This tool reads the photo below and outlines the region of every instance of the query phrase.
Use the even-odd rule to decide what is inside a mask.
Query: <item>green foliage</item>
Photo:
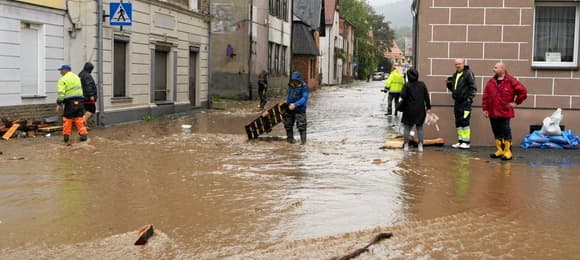
[[[153,119],[154,118],[150,115],[147,115],[143,116],[143,121],[148,122],[152,121]]]
[[[356,36],[355,60],[359,63],[358,70],[359,79],[364,79],[378,67],[378,64],[384,55],[386,48],[390,47],[392,42],[395,37],[395,33],[390,27],[390,23],[385,21],[385,17],[376,13],[374,9],[364,0],[340,0],[340,15],[354,25]],[[373,36],[371,38],[371,30]]]

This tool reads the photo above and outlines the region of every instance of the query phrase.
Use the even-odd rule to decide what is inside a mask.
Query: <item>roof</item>
[[[300,0],[293,0],[293,14],[303,22],[308,25],[313,29],[317,29],[324,26],[321,22],[323,3],[322,1]]]
[[[335,11],[336,11],[336,7],[337,1],[335,0],[324,0],[325,4],[325,23],[326,25],[331,24],[333,24]]]
[[[318,47],[317,47],[314,39],[313,34],[309,26],[302,22],[294,21],[293,32],[292,53],[299,55],[307,55],[318,56],[320,55]]]

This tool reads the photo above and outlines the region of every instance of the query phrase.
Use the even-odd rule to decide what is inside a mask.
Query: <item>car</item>
[[[384,80],[385,78],[385,73],[383,72],[377,71],[372,74],[372,77],[373,81],[380,80]]]

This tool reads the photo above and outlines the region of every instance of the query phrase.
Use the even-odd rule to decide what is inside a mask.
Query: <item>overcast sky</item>
[[[392,3],[400,1],[401,0],[367,0],[370,5],[373,6],[380,6],[388,3]],[[406,0],[409,1],[410,3],[410,0]]]

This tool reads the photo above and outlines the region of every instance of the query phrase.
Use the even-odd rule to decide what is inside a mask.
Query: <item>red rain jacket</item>
[[[499,86],[495,77],[491,78],[487,83],[485,87],[482,102],[482,107],[483,111],[488,111],[489,117],[494,118],[502,117],[503,118],[515,118],[515,113],[513,108],[508,103],[514,102],[518,105],[522,103],[527,97],[527,90],[524,85],[515,78],[506,72],[504,79]]]

